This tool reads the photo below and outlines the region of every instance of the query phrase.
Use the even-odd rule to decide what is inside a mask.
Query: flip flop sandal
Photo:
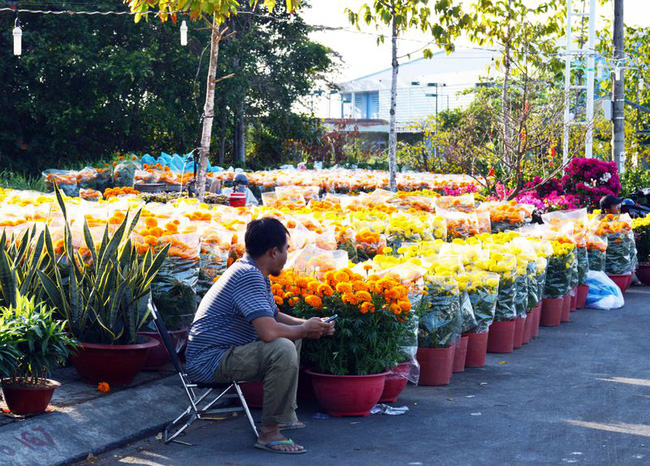
[[[296,422],[298,423],[288,423],[280,425],[278,428],[279,431],[293,430],[302,429],[306,427],[305,423],[300,422]]]
[[[307,452],[307,449],[297,450],[292,451],[290,450],[281,450],[272,448],[270,447],[283,445],[292,446],[296,446],[292,439],[288,439],[286,440],[272,441],[265,444],[257,443],[255,444],[255,448],[271,452],[283,454],[302,454]]]

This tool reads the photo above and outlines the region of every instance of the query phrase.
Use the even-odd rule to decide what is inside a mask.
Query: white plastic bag
[[[585,284],[589,286],[589,290],[586,302],[586,308],[605,310],[616,309],[624,307],[624,297],[619,287],[602,271],[597,271],[589,270]]]

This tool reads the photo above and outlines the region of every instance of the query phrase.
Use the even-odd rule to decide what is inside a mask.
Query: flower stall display
[[[598,271],[604,271],[605,265],[606,252],[608,247],[608,240],[606,236],[605,237],[599,236],[594,233],[589,232],[586,237],[588,257],[588,264],[589,270]]]
[[[444,210],[449,211],[449,210],[467,213],[475,212],[476,208],[474,194],[470,193],[459,196],[442,196],[435,199],[436,210]]]
[[[623,275],[631,273],[636,268],[636,249],[632,227],[632,220],[627,214],[619,215],[607,214],[609,215],[600,215],[594,218],[595,234],[607,238],[607,249],[605,259],[605,272],[609,275]]]
[[[642,218],[633,219],[633,229],[639,263],[636,273],[640,281],[645,284],[650,284],[650,217],[647,216]]]
[[[491,228],[491,232],[494,233],[517,229],[523,226],[531,220],[532,210],[528,205],[519,203],[514,200],[504,202],[486,202],[481,204],[478,209],[479,212],[487,212],[489,215]]]

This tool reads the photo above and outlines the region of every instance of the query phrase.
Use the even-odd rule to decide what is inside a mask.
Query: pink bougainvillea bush
[[[568,210],[583,207],[597,207],[601,198],[608,194],[618,195],[621,189],[621,185],[615,162],[605,162],[597,159],[575,158],[564,168],[564,174],[561,179],[551,178],[541,185],[542,179],[537,176],[525,185],[526,190],[515,197],[519,202],[534,205],[541,211]]]
[[[609,194],[618,195],[621,189],[621,185],[617,168],[615,162],[605,162],[597,159],[575,158],[564,169],[565,174],[561,179],[561,184],[565,193],[575,195],[580,205],[594,207],[598,206],[600,199],[604,196]]]

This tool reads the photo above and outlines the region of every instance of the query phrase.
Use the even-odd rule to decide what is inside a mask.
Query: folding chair
[[[256,437],[259,435],[252,416],[242,392],[240,385],[237,381],[232,381],[228,384],[212,384],[194,383],[189,380],[180,361],[174,345],[168,333],[164,323],[156,307],[152,304],[151,312],[153,317],[153,321],[180,379],[190,404],[184,412],[179,415],[176,419],[166,426],[163,432],[163,438],[164,444],[173,441],[184,444],[175,439],[182,433],[196,420],[206,419],[208,415],[245,411],[246,415]],[[212,408],[218,401],[237,398],[240,400],[242,407]],[[210,401],[206,402],[214,390],[218,391],[218,395]],[[196,394],[195,389],[208,389],[202,394]],[[237,393],[228,393],[233,387]],[[182,426],[178,427],[183,422]]]

